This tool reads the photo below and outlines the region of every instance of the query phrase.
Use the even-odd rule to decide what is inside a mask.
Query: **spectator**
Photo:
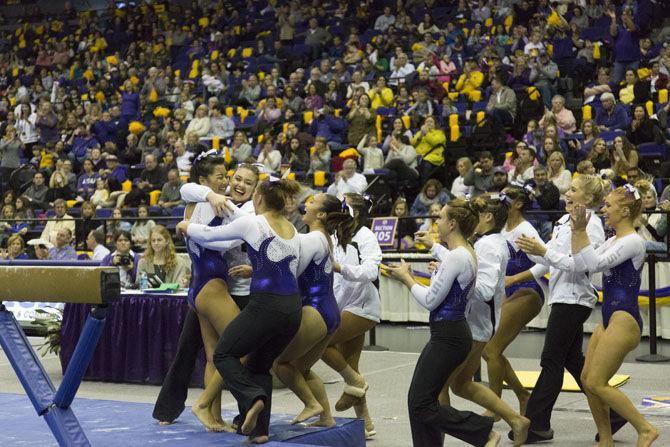
[[[131,206],[136,206],[142,203],[148,203],[148,197],[150,192],[160,188],[166,180],[166,174],[163,168],[159,166],[155,156],[148,153],[145,157],[145,169],[140,173],[140,178],[136,185],[126,197],[125,203]]]
[[[426,117],[434,115],[435,110],[435,106],[432,100],[430,99],[428,90],[422,87],[417,90],[415,96],[416,100],[414,104],[404,112],[411,118],[412,123],[417,127]]]
[[[411,216],[425,216],[429,214],[429,209],[431,205],[437,203],[443,206],[452,198],[446,189],[445,189],[439,180],[435,179],[429,179],[424,185],[422,189],[413,202],[410,212]]]
[[[646,108],[642,105],[635,105],[633,112],[633,118],[628,126],[626,130],[626,135],[630,142],[635,145],[646,143],[654,143],[661,144],[666,143],[666,139],[659,125],[658,121],[650,119],[647,113]]]
[[[368,186],[367,180],[363,174],[356,172],[357,164],[356,160],[349,158],[344,161],[342,165],[342,170],[337,173],[336,174],[332,184],[327,188],[327,193],[335,196],[342,200],[345,193],[354,193],[363,194]]]
[[[93,148],[100,148],[100,143],[94,136],[90,134],[88,126],[83,122],[78,124],[77,128],[67,142],[67,143],[71,148],[68,155],[71,160],[81,164],[89,155],[89,151]]]
[[[310,161],[309,174],[318,171],[330,172],[331,152],[327,144],[326,138],[320,136],[316,137],[314,146],[310,152]]]
[[[581,127],[582,141],[577,140],[579,143],[579,150],[588,153],[591,149],[594,142],[596,138],[598,138],[600,132],[598,126],[594,120],[583,120]]]
[[[209,140],[216,136],[223,140],[227,140],[233,137],[235,129],[235,125],[232,119],[225,115],[223,105],[218,105],[210,109],[210,128],[207,137]]]
[[[388,84],[393,86],[397,86],[403,83],[409,83],[409,76],[413,74],[416,70],[413,64],[410,63],[406,54],[402,52],[395,60]]]
[[[69,229],[70,235],[70,239],[75,230],[75,222],[72,216],[66,214],[66,202],[62,199],[58,199],[54,201],[53,208],[55,215],[52,219],[47,222],[41,234],[40,239],[45,240],[55,245],[58,231],[63,228]]]
[[[99,226],[99,222],[93,220],[96,216],[96,210],[94,205],[91,201],[86,201],[81,204],[81,219],[78,219],[75,224],[75,247],[80,250],[82,250],[86,248],[85,242],[88,234]]]
[[[535,152],[532,148],[525,146],[516,148],[519,155],[514,162],[514,167],[508,172],[508,182],[513,185],[522,186],[529,180],[533,178],[534,174],[534,169]]]
[[[541,50],[538,57],[533,59],[530,63],[531,70],[530,72],[529,79],[540,92],[545,105],[547,108],[551,107],[551,99],[554,95],[555,89],[554,83],[558,75],[558,68],[555,62],[552,61],[544,50]]]
[[[479,154],[478,160],[470,171],[464,176],[463,182],[465,186],[472,186],[474,196],[477,196],[489,190],[491,186],[493,178],[493,157],[490,152],[484,151]],[[500,167],[506,175],[507,173],[504,168]]]
[[[576,173],[583,175],[595,175],[596,171],[593,164],[590,160],[584,160],[577,164]]]
[[[551,110],[546,111],[539,124],[543,128],[549,114],[553,117],[558,128],[564,131],[562,132],[572,133],[576,131],[576,120],[571,110],[565,108],[565,98],[561,95],[555,95],[551,101]]]
[[[173,241],[171,235],[165,227],[161,225],[157,225],[151,230],[149,243],[145,252],[138,264],[137,272],[138,276],[144,273],[148,275],[150,283],[154,283],[153,278],[155,275],[160,280],[156,285],[163,283],[176,283],[183,287],[187,287],[191,272],[190,263],[176,254]]]
[[[627,5],[623,7],[620,23],[618,22],[615,10],[613,8],[606,12],[611,19],[609,32],[614,39],[614,63],[612,71],[612,81],[617,84],[623,80],[625,72],[629,68],[635,70],[639,69],[640,54],[640,50],[638,29],[633,19],[632,8]]]
[[[45,178],[43,172],[37,171],[33,176],[32,184],[24,191],[23,196],[27,198],[32,208],[46,208],[48,205],[48,200],[47,196],[50,189],[45,184]]]
[[[107,243],[111,243],[114,236],[118,231],[122,231],[129,232],[132,227],[130,223],[122,220],[123,217],[121,208],[114,208],[112,211],[111,218],[101,225],[96,228],[97,231],[101,231],[106,234]]]
[[[629,119],[625,109],[623,106],[616,104],[614,96],[612,93],[607,92],[602,94],[601,97],[602,108],[598,109],[597,108],[596,119],[600,131],[617,130],[624,130],[628,124]]]
[[[547,169],[542,165],[533,167],[534,177],[523,186],[528,192],[529,197],[531,201],[531,209],[540,210],[558,210],[560,195],[558,188],[552,182],[548,180]],[[549,215],[541,214],[533,214],[528,217],[528,221],[535,227],[543,240],[547,241],[551,235],[553,219]]]
[[[233,160],[236,164],[248,162],[252,155],[252,148],[248,142],[246,135],[243,131],[239,130],[235,132],[234,140],[231,145],[230,150]]]
[[[275,150],[273,142],[269,137],[263,140],[262,146],[262,150],[258,157],[258,162],[264,166],[264,172],[269,173],[278,173],[280,172],[282,157],[281,153],[276,149]]]
[[[548,178],[558,189],[562,200],[565,196],[565,194],[570,187],[572,179],[572,174],[565,166],[565,159],[561,152],[554,152],[549,158],[547,162],[548,170]]]
[[[368,135],[364,135],[357,147],[358,152],[363,156],[364,163],[363,166],[363,172],[369,173],[377,169],[381,169],[384,164],[384,155],[381,149],[378,148],[376,134],[373,133]]]
[[[88,235],[86,240],[87,248],[92,251],[91,260],[96,261],[102,261],[106,256],[110,254],[110,250],[104,246],[105,236],[103,232],[96,230],[92,230]]]
[[[287,219],[291,222],[299,233],[305,234],[309,232],[309,227],[303,222],[302,218],[303,216],[300,212],[298,208],[298,201],[294,198],[290,198],[285,201],[285,215]]]
[[[471,101],[479,101],[481,94],[480,88],[484,80],[484,75],[479,68],[477,64],[474,60],[467,60],[463,69],[463,73],[459,77],[455,86],[455,91],[464,96]]]
[[[369,134],[375,131],[374,124],[375,126],[376,113],[370,109],[370,99],[366,94],[362,94],[347,116],[349,122],[347,138],[348,143],[353,146],[358,144],[364,136]]]
[[[620,176],[626,175],[629,168],[637,167],[639,159],[639,155],[634,145],[631,144],[625,136],[616,136],[613,143],[613,148],[611,152],[611,165],[616,174]]]
[[[608,67],[599,67],[597,74],[597,78],[596,82],[587,85],[584,91],[584,103],[587,104],[593,103],[598,105],[602,99],[602,95],[606,93],[613,93],[616,86],[615,82],[610,82],[609,69]]]
[[[422,180],[427,180],[434,171],[445,163],[445,157],[444,153],[446,141],[446,135],[437,125],[434,117],[430,116],[425,119],[419,131],[413,138],[412,143],[421,159],[418,167],[419,175]]]
[[[331,38],[330,34],[324,28],[320,27],[316,18],[310,18],[308,26],[309,26],[305,38],[305,45],[311,48],[312,57],[315,59],[319,57],[324,50],[326,44]]]
[[[289,144],[289,151],[283,157],[282,163],[290,165],[291,171],[308,172],[310,165],[310,159],[306,148],[302,147],[300,139],[296,136],[291,138]]]
[[[158,201],[158,205],[166,214],[170,214],[172,208],[179,206],[183,206],[185,202],[181,199],[180,190],[183,183],[179,177],[179,173],[177,169],[170,169],[167,174],[167,182],[163,186]]]
[[[619,92],[620,103],[628,105],[634,103],[644,103],[650,100],[650,83],[638,80],[635,70],[627,69],[625,75],[625,81]]]
[[[77,194],[86,201],[91,198],[96,188],[96,184],[99,176],[94,170],[94,163],[89,159],[84,159],[82,165],[82,169],[83,171],[78,178],[77,185]]]
[[[25,252],[25,244],[22,236],[18,234],[14,234],[7,239],[6,249],[0,249],[0,259],[7,260],[18,260],[29,259],[28,255]]]
[[[347,126],[345,121],[332,115],[332,109],[328,106],[324,106],[323,108],[317,111],[310,125],[310,133],[315,137],[324,137],[330,146],[338,149],[347,147],[343,145]],[[359,134],[362,136],[365,132]]]
[[[610,168],[611,166],[610,156],[608,151],[607,144],[602,138],[596,138],[593,144],[592,148],[587,157],[587,158],[592,164],[596,172],[606,169]]]
[[[0,141],[0,191],[5,191],[8,187],[11,173],[21,166],[20,156],[23,149],[23,144],[20,139],[15,127],[12,125],[8,125],[5,129],[5,134]]]
[[[73,233],[69,228],[64,227],[57,230],[54,245],[49,251],[49,260],[67,261],[77,260],[77,254],[74,248],[70,245]]]
[[[399,196],[394,203],[392,207],[391,216],[398,218],[398,221],[396,231],[396,238],[398,241],[398,247],[402,250],[411,249],[414,245],[414,235],[417,230],[417,225],[414,219],[409,218],[410,216],[407,202],[404,196]]]
[[[101,266],[115,266],[119,268],[121,286],[126,289],[135,287],[137,275],[137,270],[140,258],[140,255],[135,253],[131,250],[131,237],[129,232],[125,231],[119,231],[114,234],[115,250],[104,258],[101,262]]]
[[[493,168],[493,174],[491,184],[487,192],[493,192],[491,193],[500,192],[504,190],[509,184],[508,179],[508,174],[502,166],[497,166]]]
[[[516,95],[512,89],[504,85],[499,76],[494,76],[491,82],[491,93],[486,109],[491,120],[496,135],[502,135],[505,127],[511,125],[514,121],[516,114]]]
[[[146,249],[147,243],[149,239],[151,230],[156,226],[155,222],[151,219],[148,219],[149,215],[148,208],[146,205],[140,205],[137,210],[137,216],[140,220],[135,221],[130,231],[133,244],[141,248]]]
[[[450,192],[453,197],[460,198],[466,197],[471,195],[473,191],[473,186],[466,186],[464,182],[466,176],[473,168],[471,160],[467,157],[460,157],[457,162],[457,170],[459,175],[453,180]]]
[[[648,212],[641,214],[639,221],[639,227],[637,232],[646,242],[647,250],[666,251],[668,246],[665,241],[665,237],[668,229],[667,214],[657,213],[650,213],[654,211],[667,211],[667,201],[661,209],[658,205],[656,188],[648,181],[644,180],[639,180],[633,183],[638,190],[642,199],[643,209]]]
[[[376,20],[374,25],[374,29],[383,33],[392,25],[394,24],[396,20],[395,16],[391,12],[391,6],[385,6],[383,10],[383,14],[379,16]]]

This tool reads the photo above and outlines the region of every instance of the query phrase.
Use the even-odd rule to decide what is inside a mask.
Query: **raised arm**
[[[189,223],[186,230],[186,235],[198,243],[206,247],[208,243],[224,241],[241,240],[246,241],[256,239],[258,235],[257,227],[254,216],[246,216],[225,225],[210,227],[206,225]]]
[[[634,234],[616,240],[611,244],[595,249],[592,244],[587,246],[574,256],[575,259],[576,271],[602,272],[608,270],[621,264],[628,259],[632,259],[638,263],[635,267],[638,268],[643,263],[646,250],[644,241],[639,237]]]

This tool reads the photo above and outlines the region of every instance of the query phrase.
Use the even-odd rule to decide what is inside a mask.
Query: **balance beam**
[[[118,300],[120,293],[120,283],[118,269],[114,267],[82,267],[74,263],[67,263],[56,266],[40,265],[8,265],[0,268],[0,284],[2,284],[2,298],[7,301],[48,302],[61,302],[87,304],[108,304]]]
[[[19,379],[39,416],[43,416],[60,446],[89,447],[90,443],[70,407],[102,333],[108,304],[119,300],[120,294],[120,282],[118,269],[114,267],[83,267],[77,263],[66,263],[55,266],[38,262],[33,264],[13,265],[0,268],[0,281],[3,285],[3,299],[15,301],[83,303],[96,305],[88,317],[72,358],[57,391],[13,314],[0,303],[0,343]]]

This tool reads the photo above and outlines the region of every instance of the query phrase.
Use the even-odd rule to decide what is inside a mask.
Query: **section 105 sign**
[[[383,217],[381,218],[373,218],[371,228],[372,232],[375,233],[378,242],[381,247],[391,247],[395,245],[396,230],[398,222],[398,217]]]

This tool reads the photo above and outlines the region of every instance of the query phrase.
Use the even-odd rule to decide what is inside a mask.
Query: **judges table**
[[[405,286],[396,281],[384,276],[380,276],[381,316],[382,321],[397,322],[416,322],[423,323],[428,322],[429,312],[417,304]],[[656,283],[658,304],[657,309],[657,333],[659,337],[670,340],[670,305],[665,305],[670,303],[670,263],[656,263]],[[385,264],[397,263],[402,258],[417,272],[427,273],[428,262],[434,260],[429,254],[419,253],[383,253],[383,260]],[[547,325],[549,314],[549,310],[546,301],[537,317],[527,325],[531,328],[544,329]],[[584,325],[585,332],[593,332],[597,324],[603,320],[599,304]],[[643,336],[649,334],[648,312],[649,308],[645,300],[641,300],[640,311],[644,324]],[[641,275],[642,282],[640,296],[648,296],[648,264],[645,264]],[[599,287],[601,283],[601,275],[597,274],[592,276],[594,284]],[[547,296],[546,280],[541,283]]]
[[[107,321],[96,351],[84,378],[88,380],[152,384],[157,385],[161,384],[176,353],[180,332],[188,310],[186,293],[164,294],[145,294],[138,291],[122,292],[120,301],[111,305],[107,315]],[[90,307],[89,305],[65,304],[61,334],[61,347],[60,358],[63,372],[67,366],[72,355]],[[192,387],[201,386],[205,361],[202,350],[190,383]]]

